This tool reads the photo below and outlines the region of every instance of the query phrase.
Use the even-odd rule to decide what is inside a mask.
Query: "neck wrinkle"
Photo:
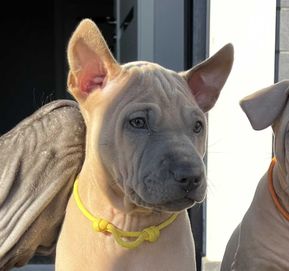
[[[163,212],[161,213],[148,210],[137,207],[133,211],[127,212],[125,209],[123,196],[116,194],[109,186],[105,187],[101,187],[98,183],[107,183],[103,178],[94,176],[86,173],[85,166],[78,177],[79,188],[78,192],[82,202],[85,207],[93,216],[105,219],[120,229],[126,231],[142,231],[144,228],[161,224],[165,220],[169,218],[172,214]]]

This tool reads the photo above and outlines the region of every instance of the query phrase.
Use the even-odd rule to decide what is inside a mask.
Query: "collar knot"
[[[103,232],[107,231],[109,223],[109,222],[103,219],[98,219],[93,222],[93,226],[92,226],[95,231],[98,232]]]
[[[157,241],[160,235],[160,231],[156,226],[152,226],[150,227],[149,227],[143,230],[144,236],[144,238],[146,241],[153,242]]]

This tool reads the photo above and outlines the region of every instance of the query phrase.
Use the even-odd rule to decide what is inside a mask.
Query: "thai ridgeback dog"
[[[68,77],[68,89],[78,102],[86,125],[86,146],[84,164],[74,187],[74,191],[68,204],[56,251],[56,271],[84,270],[90,271],[156,270],[160,271],[175,270],[190,271],[195,270],[195,248],[189,220],[186,210],[204,199],[206,192],[206,177],[203,159],[206,147],[206,132],[207,126],[205,114],[213,107],[230,72],[233,61],[233,47],[229,43],[213,56],[190,70],[178,73],[149,62],[134,62],[122,65],[117,63],[110,52],[99,30],[91,20],[85,19],[79,25],[71,37],[68,47],[68,60],[70,69]]]
[[[289,81],[285,80],[256,92],[249,96],[244,98],[240,103],[242,108],[246,114],[253,128],[257,130],[261,130],[266,128],[271,125],[274,133],[274,153],[275,157],[272,161],[268,171],[261,179],[258,185],[252,202],[241,222],[232,235],[227,245],[221,268],[222,271],[232,270],[237,271],[282,271],[289,270],[289,260],[288,256],[289,246],[289,181],[288,177],[289,139],[288,133],[289,123],[289,108],[288,97]]]

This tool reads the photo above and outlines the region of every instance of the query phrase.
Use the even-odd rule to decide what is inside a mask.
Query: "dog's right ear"
[[[260,90],[244,98],[240,101],[240,105],[243,110],[246,114],[252,126],[256,130],[260,130],[264,129],[273,124],[273,123],[282,111],[287,102],[288,98],[289,90],[289,80],[284,80],[268,87]]]
[[[203,112],[207,112],[212,108],[217,100],[222,89],[230,73],[233,64],[234,56],[234,50],[232,44],[227,44],[221,49],[211,57],[202,62],[191,69],[187,71],[179,73],[187,82],[190,89],[197,103]]]
[[[74,32],[68,44],[68,61],[70,70],[68,76],[68,88],[71,93],[76,99],[80,103],[84,102],[91,92],[98,91],[102,91],[108,82],[118,75],[121,69],[120,65],[116,61],[112,55],[101,33],[96,25],[90,19],[83,19]]]

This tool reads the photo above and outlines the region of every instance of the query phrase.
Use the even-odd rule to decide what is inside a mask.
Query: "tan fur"
[[[56,270],[88,270],[98,271],[108,270],[112,271],[131,270],[145,271],[146,270],[158,270],[162,271],[171,270],[195,270],[194,248],[189,221],[185,212],[179,215],[177,221],[161,233],[161,237],[155,244],[146,243],[142,244],[139,248],[132,250],[125,249],[116,244],[112,237],[104,234],[96,233],[92,230],[91,224],[81,215],[79,210],[75,207],[75,202],[71,199],[68,206],[66,218],[58,244],[57,249],[57,253]],[[148,226],[160,223],[165,217],[165,215],[158,215],[132,214],[126,215],[119,211],[108,206],[104,209],[94,208],[94,212],[110,214],[110,221],[122,229],[131,230],[138,230]],[[88,187],[82,186],[82,190],[88,190]],[[98,205],[98,200],[94,200]]]
[[[123,71],[111,55],[98,29],[89,20],[85,20],[79,26],[70,41],[68,49],[68,58],[71,69],[68,84],[70,90],[79,103],[87,125],[86,152],[86,158],[79,179],[79,194],[84,204],[95,216],[99,216],[108,220],[116,226],[124,230],[139,231],[146,227],[159,224],[167,218],[170,214],[153,213],[148,210],[134,207],[127,213],[127,207],[124,203],[123,194],[119,189],[115,190],[108,185],[110,176],[103,167],[100,159],[97,154],[97,148],[96,144],[102,121],[102,117],[111,102],[133,75],[133,71]],[[83,215],[77,207],[72,196],[68,205],[65,219],[57,247],[56,271],[82,270],[92,271],[149,270],[194,270],[195,263],[194,246],[188,217],[186,211],[181,212],[175,223],[168,228],[162,231],[160,240],[153,244],[145,244],[134,250],[125,249],[116,244],[112,237],[105,234],[94,232],[91,224]],[[100,57],[109,73],[109,77],[105,92],[97,91],[89,95],[88,99],[82,99],[77,86],[77,74],[82,71],[75,53],[76,46],[83,41],[96,55]],[[185,259],[179,263],[180,258]]]
[[[83,270],[103,271],[108,270],[114,271],[129,270],[136,270],[140,271],[151,270],[194,270],[195,266],[194,244],[189,221],[186,211],[182,212],[174,223],[161,232],[161,237],[155,244],[145,244],[134,250],[129,250],[121,247],[108,235],[94,232],[91,224],[83,215],[77,207],[72,196],[67,207],[65,219],[57,247],[56,271]],[[158,225],[171,215],[163,213],[153,213],[149,210],[140,208],[130,204],[129,209],[120,190],[116,190],[107,184],[112,182],[111,178],[103,167],[100,159],[97,154],[95,142],[98,137],[97,133],[102,125],[102,117],[106,109],[117,94],[117,88],[122,88],[133,74],[125,73],[120,76],[117,87],[112,83],[112,90],[105,99],[100,93],[93,93],[83,105],[85,112],[88,112],[87,122],[86,157],[79,179],[79,194],[86,208],[96,216],[103,217],[122,230],[138,231],[152,225]],[[178,259],[182,259],[181,263]]]
[[[87,127],[85,160],[79,176],[79,195],[86,208],[95,216],[106,219],[122,230],[140,231],[147,227],[160,224],[169,217],[171,213],[158,211],[148,208],[140,207],[130,199],[121,183],[117,182],[105,166],[100,156],[101,133],[113,116],[107,113],[118,106],[117,101],[122,99],[130,101],[132,97],[138,99],[141,95],[143,104],[165,99],[169,104],[168,109],[163,110],[164,103],[155,103],[155,107],[160,109],[166,120],[162,122],[165,131],[173,131],[177,139],[179,128],[169,119],[179,116],[181,128],[186,139],[185,132],[189,129],[185,126],[181,109],[188,107],[205,122],[204,112],[200,109],[191,91],[186,80],[175,72],[169,71],[155,64],[139,62],[122,66],[117,63],[110,53],[104,40],[96,26],[89,20],[83,20],[74,33],[69,43],[68,50],[68,57],[70,68],[68,79],[69,90],[78,102]],[[197,195],[194,199],[182,197],[180,201],[183,205],[177,210],[182,210],[174,223],[161,231],[161,235],[158,241],[152,244],[146,242],[136,249],[131,250],[120,247],[109,234],[93,232],[91,222],[80,212],[72,196],[69,201],[64,222],[57,246],[56,271],[77,271],[81,270],[90,271],[144,271],[151,270],[166,271],[170,270],[195,271],[195,248],[188,215],[185,209],[191,206],[188,202],[201,201],[205,195],[206,185],[205,181],[194,191]],[[197,169],[204,171],[202,156],[204,156],[206,135],[204,131],[201,137],[194,136],[195,146],[189,138],[190,143],[196,150]],[[233,60],[233,50],[231,45],[227,45],[224,50],[231,60],[222,65],[213,67],[212,74],[220,70],[224,70],[222,76],[225,81],[230,71]],[[210,108],[218,97],[223,81],[210,88],[213,97],[204,108]],[[94,76],[98,80],[104,77],[104,84],[97,84],[93,91],[81,88],[92,82],[86,75]],[[197,86],[206,85],[206,71],[200,64],[197,74],[202,80],[197,79]],[[186,122],[190,123],[191,117],[187,116]],[[151,95],[148,102],[145,95]],[[176,204],[174,199],[169,203]],[[167,86],[163,87],[162,80]],[[145,81],[142,73],[145,73]]]

